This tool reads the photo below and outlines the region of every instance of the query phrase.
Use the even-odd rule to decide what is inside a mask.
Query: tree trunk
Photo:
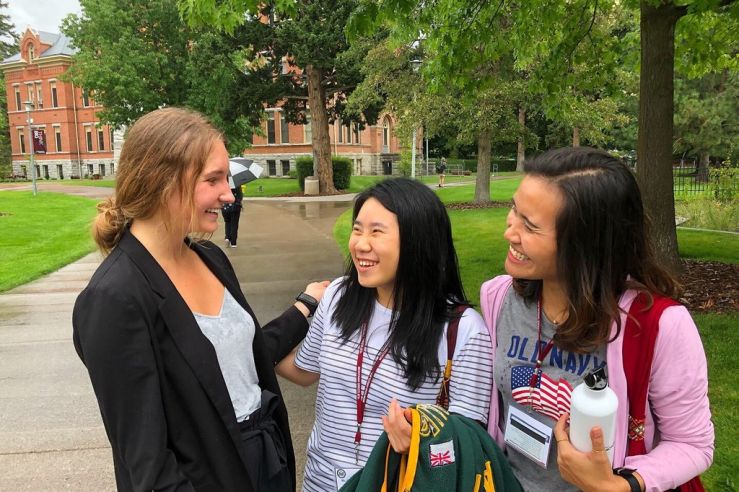
[[[525,159],[525,143],[524,139],[525,125],[525,108],[521,105],[518,112],[519,134],[517,144],[517,158],[516,171],[523,172],[523,166]]]
[[[579,147],[580,145],[580,131],[578,127],[574,127],[573,129],[572,138],[572,146],[575,147]]]
[[[710,154],[707,152],[700,152],[699,157],[698,164],[696,172],[695,180],[699,182],[708,182],[709,173],[708,169],[710,161]]]
[[[321,83],[322,74],[320,69],[315,68],[311,65],[307,65],[306,70],[308,85],[308,100],[311,118],[313,164],[314,162],[314,174],[319,180],[319,191],[323,193],[336,193],[333,181],[333,175],[329,134],[328,117],[325,107],[325,91]]]
[[[664,266],[675,273],[681,271],[676,234],[672,166],[674,95],[674,29],[677,21],[685,12],[685,8],[676,6],[670,1],[653,7],[648,0],[640,0],[641,57],[637,157],[637,179],[642,192],[645,210],[651,221],[651,234],[655,242],[657,257],[662,260]]]
[[[490,172],[491,150],[491,134],[490,130],[482,130],[478,136],[478,146],[477,173],[474,198],[474,203],[486,203],[491,201],[490,196]]]

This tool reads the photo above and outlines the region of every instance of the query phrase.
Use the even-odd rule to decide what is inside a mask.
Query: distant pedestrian
[[[443,187],[445,183],[445,172],[447,167],[446,162],[446,158],[442,157],[438,166],[437,167],[437,172],[439,176],[438,187]]]
[[[243,193],[241,187],[237,186],[236,188],[232,188],[231,191],[235,199],[233,203],[225,204],[222,209],[222,214],[224,219],[226,232],[225,233],[225,247],[237,248],[237,242],[240,216],[243,206]]]

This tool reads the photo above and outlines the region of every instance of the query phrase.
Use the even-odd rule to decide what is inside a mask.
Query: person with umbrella
[[[242,158],[231,158],[229,161],[229,171],[230,175],[228,181],[235,199],[233,203],[224,204],[222,211],[225,224],[225,247],[237,248],[238,231],[243,199],[242,185],[255,180],[261,175],[262,168],[248,159]]]

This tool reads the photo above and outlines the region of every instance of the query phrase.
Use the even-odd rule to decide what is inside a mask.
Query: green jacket
[[[340,492],[450,492],[454,491],[517,492],[522,490],[501,450],[486,431],[476,422],[464,416],[449,413],[439,406],[419,404],[412,408],[412,431],[410,448],[407,454],[398,454],[393,450],[385,433],[380,436],[364,468],[356,474],[341,488]]]

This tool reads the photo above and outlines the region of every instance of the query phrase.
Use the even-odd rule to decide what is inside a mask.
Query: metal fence
[[[710,177],[708,168],[699,168],[695,166],[684,166],[683,165],[673,167],[673,188],[676,193],[681,193],[692,194],[704,192],[710,188]]]

